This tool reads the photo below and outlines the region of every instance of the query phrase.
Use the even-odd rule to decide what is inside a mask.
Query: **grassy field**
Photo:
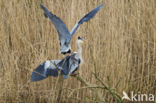
[[[69,29],[70,30],[81,17],[100,4],[104,4],[104,6],[92,20],[80,26],[80,27],[72,39],[71,44],[71,48],[75,51],[77,51],[76,40],[79,35],[86,40],[83,44],[83,58],[84,62],[79,69],[80,76],[86,81],[92,84],[101,85],[96,79],[93,74],[95,68],[96,68],[97,76],[109,87],[117,92],[121,97],[123,96],[122,92],[126,91],[129,95],[132,90],[136,93],[140,92],[145,94],[152,94],[156,96],[156,0],[80,0],[0,0],[0,68],[0,103],[53,103],[56,99],[58,91],[57,85],[58,83],[58,78],[50,77],[42,81],[34,83],[30,83],[30,77],[33,70],[44,61],[48,59],[63,59],[64,57],[60,54],[60,50],[57,32],[53,25],[44,17],[43,12],[40,7],[40,3],[42,3],[51,11],[63,20]],[[84,87],[85,85],[74,77],[70,77],[64,81],[61,99],[61,103],[93,103],[100,102],[97,98],[95,92],[88,88],[76,91],[70,98],[69,96],[70,92],[69,88],[74,89]],[[100,92],[101,97],[108,103],[118,103],[118,101],[104,89],[97,88],[99,89],[93,89]],[[135,103],[125,100],[124,100],[124,103]]]

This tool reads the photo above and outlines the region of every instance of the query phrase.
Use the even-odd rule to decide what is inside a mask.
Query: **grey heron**
[[[64,77],[64,79],[68,78],[69,75],[71,74],[71,75],[75,73],[79,67],[80,63],[82,63],[82,54],[81,43],[83,43],[83,41],[81,37],[78,37],[77,41],[78,51],[79,52],[74,52],[71,54],[70,54],[67,56],[62,60],[48,60],[39,65],[32,73],[30,81],[33,82],[42,80],[48,77],[48,76],[52,76],[57,77],[58,75],[58,71],[61,71],[61,75],[65,76]]]
[[[98,11],[102,8],[103,4],[100,5],[91,11],[78,21],[72,29],[71,32],[69,32],[66,26],[62,20],[58,17],[49,11],[45,6],[41,4],[41,8],[45,11],[44,12],[45,17],[49,18],[52,23],[55,27],[58,33],[59,38],[60,42],[61,50],[60,48],[61,54],[71,53],[69,52],[71,52],[71,48],[70,43],[72,37],[75,33],[79,26],[85,22],[89,21],[89,20],[95,16]]]

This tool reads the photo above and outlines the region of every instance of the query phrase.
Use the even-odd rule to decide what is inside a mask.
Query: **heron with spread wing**
[[[81,37],[78,37],[77,41],[78,51],[79,52],[74,52],[71,54],[70,54],[67,56],[62,60],[48,60],[39,65],[32,73],[31,78],[31,82],[39,81],[44,79],[48,77],[48,76],[52,76],[57,77],[58,75],[58,71],[61,71],[61,73],[64,77],[64,79],[68,78],[68,76],[74,74],[76,70],[80,67],[79,66],[82,62],[82,54],[81,43],[83,43],[83,41]]]
[[[91,11],[78,21],[75,25],[71,31],[72,32],[69,32],[66,26],[62,20],[58,17],[49,11],[45,6],[41,4],[41,8],[45,11],[44,12],[45,17],[49,18],[52,23],[55,27],[58,33],[60,43],[61,49],[60,48],[61,54],[71,53],[71,51],[70,42],[72,37],[75,33],[79,26],[85,22],[89,21],[89,20],[95,16],[98,11],[102,8],[103,4],[100,5]]]

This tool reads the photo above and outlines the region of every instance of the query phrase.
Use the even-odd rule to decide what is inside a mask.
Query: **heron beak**
[[[83,42],[87,42],[88,39],[87,38],[83,38],[82,41]]]
[[[83,43],[87,41],[83,39],[82,42]]]

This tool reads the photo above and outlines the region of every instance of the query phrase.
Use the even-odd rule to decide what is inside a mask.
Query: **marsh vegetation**
[[[78,71],[81,78],[70,77],[63,82],[62,94],[60,103],[83,103],[100,102],[98,95],[93,91],[98,91],[100,94],[100,98],[103,98],[106,103],[119,103],[111,93],[110,95],[109,89],[114,91],[122,97],[123,96],[122,92],[125,91],[129,94],[131,91],[156,95],[156,11],[155,13],[156,4],[155,0],[80,0],[0,0],[0,68],[0,103],[52,103],[56,100],[58,92],[58,78],[50,77],[40,82],[30,83],[30,77],[33,70],[45,60],[59,59],[63,59],[63,57],[58,50],[60,50],[57,32],[53,25],[44,17],[43,12],[40,7],[40,3],[46,5],[48,9],[63,20],[70,31],[78,20],[91,10],[100,4],[104,4],[103,7],[92,20],[80,26],[76,33],[73,37],[71,43],[71,48],[75,51],[77,51],[76,40],[78,36],[85,38],[85,42],[83,45],[83,56],[84,63],[80,67]],[[108,89],[94,88],[93,86],[103,86],[102,81]],[[91,89],[90,85],[85,84],[85,82],[92,84],[94,90]],[[80,81],[82,77],[84,81]],[[73,92],[72,90],[78,88]],[[82,88],[84,89],[77,89]]]

